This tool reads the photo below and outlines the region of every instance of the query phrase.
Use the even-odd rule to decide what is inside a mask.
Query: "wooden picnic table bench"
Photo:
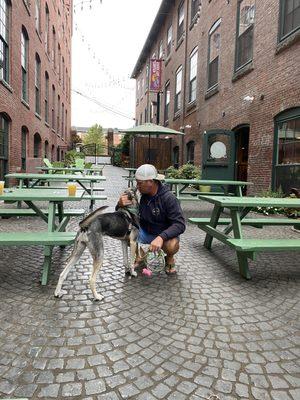
[[[103,170],[105,166],[106,165],[98,165],[100,166],[95,166],[90,168],[72,167],[49,167],[45,166],[37,167],[35,168],[49,174],[54,173],[67,173],[71,174],[75,172],[78,172],[82,174],[92,175],[98,173],[100,174],[98,175],[103,175]]]
[[[300,199],[290,198],[241,197],[217,196],[204,196],[199,196],[202,200],[213,204],[214,208],[210,218],[189,218],[190,223],[197,224],[199,228],[206,232],[204,245],[207,249],[211,249],[213,238],[215,238],[235,249],[237,256],[239,266],[240,274],[247,279],[251,279],[248,263],[248,258],[255,260],[257,253],[265,251],[300,251],[300,239],[281,238],[277,239],[269,238],[260,239],[256,238],[244,238],[242,227],[246,225],[263,228],[261,227],[275,225],[300,227],[300,219],[275,218],[271,217],[259,218],[245,218],[252,210],[258,207],[300,208]],[[219,218],[225,207],[230,210],[230,218]],[[223,231],[218,229],[218,225],[227,225]],[[228,236],[231,231],[233,231],[234,238]]]
[[[175,195],[179,201],[184,201],[188,200],[197,201],[201,200],[201,196],[205,194],[212,195],[223,195],[242,196],[242,188],[249,185],[253,184],[249,182],[239,181],[217,180],[189,179],[175,179],[167,178],[163,181],[167,184],[169,184],[174,191]],[[222,190],[218,192],[210,192],[204,193],[194,188],[190,189],[190,187],[195,186],[202,186],[211,186],[214,188],[219,188]],[[230,194],[229,190],[233,190]]]
[[[57,174],[43,174],[21,173],[10,173],[5,176],[6,178],[11,179],[17,179],[19,182],[19,189],[24,187],[33,188],[44,182],[50,183],[51,182],[68,182],[72,181],[78,183],[83,190],[89,195],[91,196],[90,201],[90,209],[92,209],[94,204],[95,200],[93,196],[94,188],[94,184],[98,182],[104,181],[107,179],[103,176],[98,176],[93,175],[85,176],[81,175]],[[87,186],[87,182],[91,186],[89,187]]]
[[[19,209],[14,210],[15,214],[25,217],[33,214],[39,217],[47,223],[47,231],[33,232],[0,232],[0,246],[44,245],[44,257],[42,277],[41,281],[43,286],[47,284],[50,272],[51,258],[53,246],[64,246],[73,242],[76,235],[76,232],[65,232],[66,227],[70,219],[70,217],[77,214],[75,211],[65,210],[63,206],[66,201],[78,202],[82,200],[83,191],[77,191],[75,196],[68,196],[66,190],[56,191],[58,190],[48,190],[38,189],[34,190],[30,189],[11,189],[0,195],[0,200],[17,201],[22,201],[26,203],[31,213],[27,210],[24,212]],[[49,206],[47,211],[40,208],[38,202],[48,202]],[[13,211],[6,211],[2,211],[6,216],[13,215]],[[81,209],[79,214],[83,213]]]

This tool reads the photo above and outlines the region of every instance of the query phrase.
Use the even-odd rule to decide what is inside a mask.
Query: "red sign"
[[[162,66],[162,62],[161,60],[151,59],[150,62],[150,91],[160,91],[161,89],[161,78]]]

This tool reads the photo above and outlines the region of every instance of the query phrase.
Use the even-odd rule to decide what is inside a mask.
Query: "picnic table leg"
[[[239,266],[239,271],[241,275],[242,276],[247,279],[251,279],[250,271],[249,270],[248,263],[247,254],[238,251],[236,252]],[[242,231],[241,218],[238,210],[231,210],[231,214],[232,224],[234,236],[235,239],[242,239],[243,235],[242,236]]]
[[[55,221],[55,217],[56,203],[51,201],[50,203],[49,201],[48,219],[48,232],[54,232],[55,228],[56,228]]]
[[[45,246],[44,251],[44,260],[42,273],[41,284],[42,285],[44,286],[47,285],[49,279],[51,264],[52,248],[54,247],[50,246]]]
[[[210,226],[214,228],[217,226],[220,215],[224,208],[217,205],[215,205],[213,210],[209,225]],[[211,249],[212,242],[213,238],[213,236],[207,233],[205,238],[204,245],[207,249]]]
[[[249,207],[245,207],[240,214],[240,220],[244,219],[247,214],[251,211],[251,208]],[[232,223],[228,225],[223,231],[224,234],[227,235],[233,230],[233,223]]]

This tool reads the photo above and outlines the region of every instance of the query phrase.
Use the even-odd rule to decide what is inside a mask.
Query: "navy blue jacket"
[[[173,193],[169,190],[168,186],[159,183],[158,193],[153,197],[146,195],[142,195],[141,197],[139,209],[140,217],[140,227],[148,233],[161,236],[164,241],[172,238],[177,237],[185,231],[185,221],[181,207],[179,202]]]

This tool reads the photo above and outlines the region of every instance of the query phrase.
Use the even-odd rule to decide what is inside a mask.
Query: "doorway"
[[[249,125],[243,125],[233,129],[236,136],[236,161],[235,176],[236,180],[243,181],[247,181],[248,173],[248,168],[249,146],[249,135],[250,129]]]

